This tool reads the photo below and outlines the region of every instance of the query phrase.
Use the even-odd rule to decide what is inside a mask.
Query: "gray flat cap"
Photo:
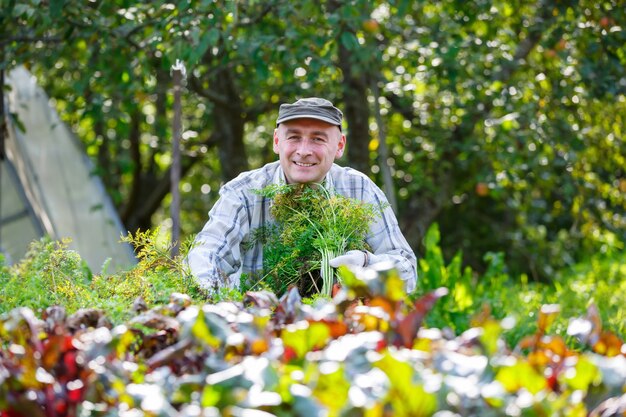
[[[300,118],[311,118],[321,120],[330,124],[338,126],[341,129],[343,113],[329,101],[322,98],[313,97],[300,99],[292,104],[282,104],[279,109],[279,114],[276,123],[277,127],[281,123],[287,121]]]

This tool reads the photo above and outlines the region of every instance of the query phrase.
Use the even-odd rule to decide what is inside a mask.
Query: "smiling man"
[[[342,156],[346,143],[346,138],[342,131],[342,112],[329,101],[321,98],[303,98],[292,104],[284,104],[280,107],[273,138],[273,149],[280,159],[253,171],[244,172],[221,188],[220,197],[209,213],[209,220],[195,239],[195,243],[188,255],[187,262],[199,285],[210,295],[222,287],[238,288],[241,274],[261,274],[263,267],[262,247],[259,243],[249,244],[251,233],[271,219],[270,210],[270,200],[253,192],[272,184],[295,184],[299,183],[320,184],[346,197],[358,199],[381,208],[382,215],[371,225],[369,234],[366,240],[372,251],[350,251],[330,261],[333,268],[343,264],[365,266],[382,261],[393,261],[405,283],[406,292],[414,291],[417,277],[415,255],[399,229],[397,220],[382,191],[365,175],[351,168],[338,166],[334,161]]]
[[[342,156],[345,144],[345,137],[337,127],[326,122],[312,118],[300,118],[281,122],[275,130],[273,151],[279,155],[280,164],[284,172],[287,183],[321,183],[332,166],[335,159]]]

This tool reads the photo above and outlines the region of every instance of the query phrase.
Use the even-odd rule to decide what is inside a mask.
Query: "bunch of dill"
[[[328,263],[334,257],[354,249],[369,249],[366,240],[370,225],[381,213],[380,207],[341,195],[319,184],[298,184],[294,185],[271,185],[256,192],[272,200],[270,212],[274,220],[264,225],[255,234],[257,239],[262,235],[264,275],[255,285],[265,286],[277,294],[283,294],[290,285],[297,285],[303,295],[308,296],[318,293],[329,296],[335,279],[335,273]]]

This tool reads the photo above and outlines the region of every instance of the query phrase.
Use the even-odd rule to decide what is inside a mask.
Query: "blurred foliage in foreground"
[[[581,349],[569,347],[565,339],[550,332],[560,311],[554,304],[541,306],[533,320],[537,328],[510,350],[500,337],[511,326],[484,311],[474,316],[471,328],[457,336],[441,330],[421,326],[433,307],[450,295],[444,286],[410,299],[396,270],[388,264],[368,269],[341,270],[345,285],[332,300],[319,299],[311,305],[303,304],[295,286],[279,300],[269,292],[248,292],[241,301],[196,305],[189,296],[174,293],[166,305],[136,307],[136,315],[124,324],[113,327],[103,314],[88,314],[82,310],[68,317],[65,309],[53,305],[40,313],[41,319],[25,306],[0,316],[0,417],[89,416],[321,416],[547,416],[620,416],[626,411],[626,346],[618,336],[604,329],[596,308],[592,306],[584,316],[570,321],[566,332]]]

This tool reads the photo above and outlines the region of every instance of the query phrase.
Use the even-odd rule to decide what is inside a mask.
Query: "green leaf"
[[[219,402],[222,396],[223,392],[222,388],[206,384],[202,390],[201,403],[202,407],[212,407],[216,406]]]
[[[281,335],[282,340],[285,347],[293,349],[298,359],[302,359],[309,351],[321,349],[327,344],[330,338],[331,334],[329,326],[323,323],[315,322],[310,323],[305,321],[300,322],[287,326]]]
[[[586,392],[594,385],[601,381],[601,374],[598,368],[587,358],[583,356],[578,356],[576,363],[574,367],[574,372],[564,372],[566,382],[572,389]]]
[[[545,377],[540,374],[527,362],[523,360],[517,360],[514,365],[504,367],[499,369],[496,375],[495,380],[501,383],[507,392],[514,393],[523,388],[533,394],[535,394],[547,388],[547,383]]]
[[[472,291],[466,283],[462,282],[457,282],[453,288],[452,294],[455,301],[456,306],[462,311],[472,306],[473,302]]]
[[[322,367],[318,368],[317,382],[313,390],[313,396],[316,398],[330,410],[332,415],[338,414],[341,409],[346,406],[348,399],[348,394],[351,385],[346,377],[344,367],[338,363],[330,363]]]
[[[431,416],[437,409],[437,401],[436,396],[432,393],[426,392],[421,384],[413,381],[414,372],[410,364],[395,358],[388,350],[381,359],[374,364],[386,373],[391,384],[386,400],[396,416]]]
[[[491,319],[486,321],[482,324],[483,333],[480,336],[480,340],[484,347],[488,355],[493,355],[497,352],[499,345],[499,338],[502,332],[502,326],[496,321]]]
[[[354,51],[358,50],[359,46],[358,40],[354,34],[350,32],[343,32],[340,37],[341,44],[348,50],[350,51]]]
[[[65,3],[65,0],[50,0],[50,8],[51,16],[53,19],[57,19],[62,15],[62,11]]]
[[[201,36],[199,44],[196,49],[198,56],[202,56],[209,47],[216,46],[218,42],[221,35],[219,30],[216,28],[211,28]]]
[[[212,334],[208,325],[206,321],[204,312],[200,309],[191,330],[193,335],[198,339],[207,345],[213,348],[216,348],[220,346],[221,341]]]

